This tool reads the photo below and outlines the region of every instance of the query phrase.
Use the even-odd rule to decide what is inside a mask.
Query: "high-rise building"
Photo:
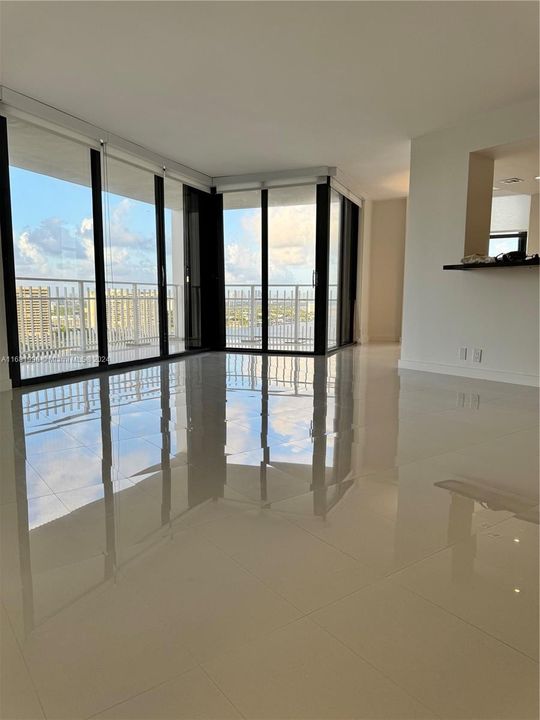
[[[51,309],[50,304],[51,300],[49,287],[45,286],[19,286],[16,288],[17,310],[19,337],[22,339],[29,339],[38,337],[42,339],[51,336]]]

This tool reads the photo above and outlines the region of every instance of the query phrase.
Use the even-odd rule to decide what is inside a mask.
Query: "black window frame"
[[[102,372],[151,365],[163,360],[178,358],[213,349],[219,349],[221,323],[219,315],[220,277],[219,269],[221,244],[217,242],[219,207],[215,193],[202,191],[183,181],[184,191],[190,202],[196,197],[197,229],[190,228],[186,209],[184,205],[184,242],[191,242],[197,231],[200,252],[201,288],[201,343],[195,348],[189,348],[187,334],[185,351],[171,354],[168,350],[165,245],[164,175],[154,172],[154,201],[156,220],[159,334],[159,353],[153,357],[109,364],[108,354],[104,244],[104,223],[102,185],[103,151],[88,144],[92,200],[94,247],[94,263],[96,294],[96,315],[99,359],[96,366],[25,378],[21,377],[19,350],[18,322],[7,322],[8,362],[10,379],[13,388],[43,384],[53,384]],[[8,117],[0,113],[0,229],[4,283],[5,308],[16,308],[16,277],[9,166],[9,140]],[[190,310],[186,305],[185,318]]]
[[[225,286],[223,212],[223,192],[217,195],[220,200],[216,210],[219,217],[218,230],[218,244],[221,248],[219,284],[223,305],[220,311],[219,349],[234,353],[304,356],[317,356],[331,354],[343,346],[354,342],[354,306],[356,298],[356,286],[358,249],[359,207],[351,201],[338,192],[342,208],[339,247],[339,278],[347,276],[348,283],[340,283],[341,290],[338,299],[337,342],[335,347],[327,348],[328,320],[329,221],[330,217],[331,177],[327,177],[324,182],[313,183],[316,188],[315,274],[314,278],[315,292],[314,346],[312,351],[301,351],[274,349],[268,348],[268,188],[260,188],[261,228],[261,274],[262,296],[262,348],[250,348],[229,347],[226,343],[225,312]],[[348,203],[351,216],[347,238],[350,245],[350,266],[346,267],[343,251],[344,234],[344,214],[343,209]],[[350,329],[346,334],[341,332],[343,308],[347,309],[346,323]]]
[[[490,233],[489,240],[495,239],[516,238],[518,239],[518,244],[517,251],[527,253],[527,247],[528,231],[514,231],[506,232],[502,232],[496,232]],[[488,248],[488,254],[489,252],[489,246]]]
[[[13,387],[49,384],[102,372],[155,364],[159,361],[183,357],[210,350],[244,353],[309,356],[327,355],[354,341],[354,326],[360,207],[338,192],[342,203],[339,260],[340,292],[338,298],[337,343],[332,349],[327,347],[328,323],[328,284],[330,204],[332,186],[330,176],[316,183],[315,287],[314,345],[312,351],[276,350],[268,348],[268,188],[260,189],[262,220],[261,226],[262,276],[262,349],[228,348],[226,344],[223,195],[212,188],[208,192],[183,181],[184,205],[184,260],[186,345],[184,352],[170,353],[168,343],[164,175],[154,172],[154,198],[156,227],[159,331],[159,353],[153,357],[114,363],[108,361],[102,172],[103,168],[104,146],[99,149],[88,144],[94,230],[94,261],[99,365],[22,379],[19,352],[18,322],[7,322],[9,374]],[[6,308],[16,308],[16,282],[9,168],[9,137],[8,118],[0,113],[0,228]],[[192,280],[193,252],[197,253],[199,296],[197,308],[193,307],[192,292],[186,279]],[[527,233],[517,233],[521,243],[526,246]],[[346,254],[343,243],[348,243]]]

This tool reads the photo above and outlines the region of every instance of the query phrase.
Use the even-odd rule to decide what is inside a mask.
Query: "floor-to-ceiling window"
[[[279,350],[314,352],[315,292],[316,193],[316,185],[268,189],[268,349]]]
[[[225,267],[225,326],[226,346],[232,348],[238,347],[245,348],[262,349],[262,274],[261,229],[262,218],[261,207],[261,191],[255,190],[243,192],[231,192],[223,195],[224,265]]]
[[[184,300],[185,285],[184,256],[183,184],[177,180],[166,177],[164,181],[165,233],[165,251],[167,311],[167,328],[169,353],[173,354],[185,351],[185,333]]]
[[[329,237],[328,268],[328,303],[327,326],[327,349],[334,349],[339,343],[338,329],[339,317],[339,288],[340,266],[341,228],[342,202],[342,196],[332,188],[330,202]]]
[[[92,199],[89,146],[14,117],[9,122],[9,150],[11,198],[20,370],[23,379],[92,367],[98,364]]]
[[[160,336],[158,290],[158,276],[154,182],[154,175],[151,171],[120,159],[105,155],[104,190],[103,202],[105,219],[104,230],[106,296],[109,364],[160,356]]]
[[[225,347],[284,353],[310,353],[323,354],[352,341],[355,298],[358,221],[358,206],[326,183],[310,183],[223,193],[224,290],[225,300]]]
[[[0,233],[5,274],[4,292],[7,307],[17,314],[8,328],[9,370],[14,386],[66,373],[75,373],[125,363],[135,363],[217,345],[221,342],[221,324],[220,264],[222,247],[218,247],[213,196],[203,187],[194,188],[173,176],[175,171],[128,152],[114,145],[36,120],[28,121],[10,113],[0,115]],[[261,280],[259,271],[258,309],[254,315],[260,327]]]
[[[6,271],[7,306],[17,308],[17,319],[7,336],[11,351],[10,372],[15,384],[64,372],[149,360],[189,350],[224,347],[286,353],[323,353],[351,340],[354,299],[355,238],[347,218],[348,201],[331,188],[329,182],[300,180],[298,185],[231,191],[217,197],[172,178],[167,169],[110,144],[82,138],[74,133],[15,118],[0,117],[2,194],[1,224]],[[222,207],[224,244],[217,247]]]

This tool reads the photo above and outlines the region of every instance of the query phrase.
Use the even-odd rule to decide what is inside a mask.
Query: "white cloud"
[[[86,260],[89,261],[94,262],[94,245],[93,238],[89,237],[83,237],[81,242]]]
[[[84,217],[81,222],[80,227],[80,231],[79,231],[81,235],[85,235],[93,233],[93,218]]]
[[[260,284],[261,280],[261,257],[259,252],[248,250],[237,243],[226,245],[225,250],[225,280],[227,284]]]
[[[104,249],[105,259],[106,266],[112,263],[113,267],[113,275],[116,268],[114,266],[123,264],[130,256],[126,248],[113,247],[109,247]]]
[[[17,243],[17,247],[20,259],[24,268],[23,272],[30,272],[34,271],[39,273],[43,273],[47,271],[47,261],[37,245],[31,241],[31,234],[28,230],[20,234]],[[21,274],[21,268],[17,262],[17,274]]]
[[[315,249],[316,215],[314,205],[275,206],[269,208],[269,278],[271,284],[302,284],[311,282],[311,275],[315,265]],[[239,236],[225,246],[226,272],[226,283],[239,283],[260,282],[261,272],[260,252],[251,249],[260,247],[261,228],[260,213],[250,212],[242,216],[240,223],[241,230]]]
[[[128,226],[128,222],[129,214],[133,206],[133,202],[128,198],[124,198],[115,205],[110,214],[109,227],[108,226],[109,236],[109,244],[112,246],[128,246],[143,247],[148,244],[148,239],[139,233],[133,232]]]

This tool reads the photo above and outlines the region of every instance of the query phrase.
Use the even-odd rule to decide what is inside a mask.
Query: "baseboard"
[[[373,344],[400,343],[401,338],[393,336],[370,336],[367,338],[367,342]]]
[[[438,363],[429,363],[411,360],[399,360],[398,365],[399,369],[413,370],[424,372],[428,372],[500,382],[536,387],[540,387],[540,378],[536,375],[521,373],[495,370],[486,368],[475,368],[468,366],[462,366]]]

